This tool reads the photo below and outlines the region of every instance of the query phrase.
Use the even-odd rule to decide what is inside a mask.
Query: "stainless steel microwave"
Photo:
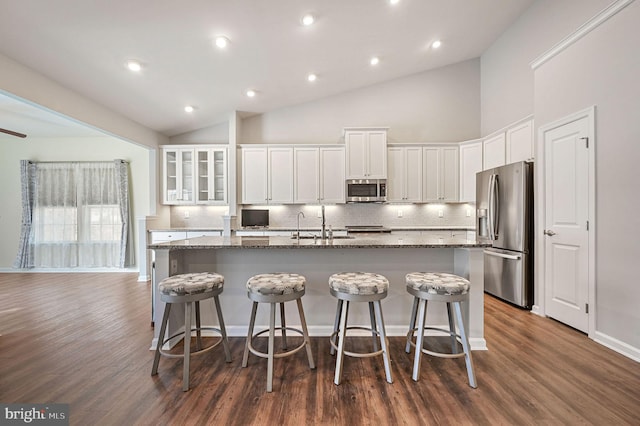
[[[353,179],[346,181],[346,201],[350,203],[356,203],[377,202],[379,203],[387,201],[386,190],[386,179]]]

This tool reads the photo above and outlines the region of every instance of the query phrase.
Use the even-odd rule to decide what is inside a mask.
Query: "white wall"
[[[0,268],[11,268],[17,254],[22,216],[20,173],[20,160],[45,161],[108,161],[119,158],[129,162],[131,185],[132,218],[149,215],[150,195],[150,178],[149,149],[110,137],[85,138],[71,139],[41,138],[29,138],[22,140],[9,137],[1,141],[0,170],[0,198],[2,205],[0,212],[0,233],[2,240],[0,247]],[[139,242],[136,239],[134,248],[136,255]],[[137,229],[133,228],[133,236],[137,236]]]
[[[530,63],[593,16],[610,4],[612,0],[538,0],[511,26],[499,38],[481,57],[481,136],[487,135],[533,113],[534,109],[534,78]]]
[[[480,95],[479,58],[456,64],[329,97],[324,99],[274,111],[244,119],[242,124],[241,143],[335,143],[340,141],[343,127],[389,126],[389,142],[455,142],[477,138],[480,130]]]
[[[204,128],[170,137],[169,142],[171,144],[228,144],[229,140],[229,123],[225,122]]]
[[[596,139],[595,143],[596,163],[596,331],[640,350],[640,286],[638,282],[636,266],[640,257],[640,244],[637,237],[640,226],[640,168],[638,164],[640,157],[640,63],[638,49],[640,37],[640,2],[636,1],[535,71],[535,116],[537,127],[593,105],[596,105]]]

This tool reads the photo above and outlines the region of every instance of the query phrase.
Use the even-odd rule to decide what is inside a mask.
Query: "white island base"
[[[406,292],[405,275],[409,272],[422,271],[455,273],[471,280],[470,301],[463,305],[472,350],[487,350],[484,337],[483,268],[483,247],[414,247],[372,248],[354,247],[310,248],[253,247],[189,245],[188,239],[185,243],[176,242],[155,245],[149,248],[155,249],[154,312],[155,331],[152,348],[156,345],[164,306],[157,294],[157,283],[170,274],[211,271],[225,276],[224,292],[219,296],[228,335],[246,337],[251,309],[245,286],[251,276],[259,273],[286,272],[302,274],[307,278],[306,292],[302,299],[310,334],[314,336],[328,336],[332,333],[337,300],[329,294],[328,279],[332,273],[348,271],[362,271],[379,273],[387,277],[390,283],[389,294],[382,302],[384,320],[388,336],[406,336],[412,305],[412,297]],[[432,326],[448,328],[445,303],[430,303],[428,309],[427,323]],[[349,325],[370,326],[368,304],[352,303],[350,311]],[[183,327],[183,309],[173,309],[169,323],[169,334],[173,334]],[[210,302],[202,301],[202,325],[218,325]],[[295,305],[285,304],[287,311],[287,326],[300,325]],[[260,307],[255,329],[268,328],[268,308]]]

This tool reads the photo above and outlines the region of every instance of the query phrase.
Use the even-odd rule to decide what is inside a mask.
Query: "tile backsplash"
[[[338,229],[348,225],[380,225],[391,227],[454,226],[475,227],[475,209],[474,204],[456,203],[454,204],[359,204],[329,205],[325,207],[326,224]],[[223,228],[222,216],[227,214],[229,208],[225,206],[171,206],[170,227],[175,228]],[[319,228],[321,224],[320,212],[321,208],[317,205],[281,205],[277,206],[252,206],[247,208],[270,209],[270,226],[275,228],[282,227],[292,228],[296,226],[298,212],[302,211],[305,216],[300,222],[301,228]],[[240,226],[240,211],[236,222]]]

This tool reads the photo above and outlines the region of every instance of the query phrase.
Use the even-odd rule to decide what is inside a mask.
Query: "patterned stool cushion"
[[[447,273],[414,272],[406,275],[406,282],[407,286],[415,290],[432,294],[445,295],[460,295],[468,293],[470,284],[468,280],[458,275]]]
[[[257,293],[265,295],[279,295],[290,294],[302,291],[305,289],[306,280],[304,276],[298,274],[288,273],[270,273],[266,274],[259,274],[250,278],[247,283],[247,290],[251,293]]]
[[[160,292],[167,295],[184,295],[200,293],[222,288],[224,283],[224,277],[220,274],[204,272],[205,273],[194,273],[180,274],[168,277],[162,280],[158,286]]]
[[[329,279],[329,285],[332,290],[343,293],[358,295],[368,295],[384,293],[388,291],[389,286],[389,282],[386,277],[378,274],[365,272],[344,272],[331,275]]]

